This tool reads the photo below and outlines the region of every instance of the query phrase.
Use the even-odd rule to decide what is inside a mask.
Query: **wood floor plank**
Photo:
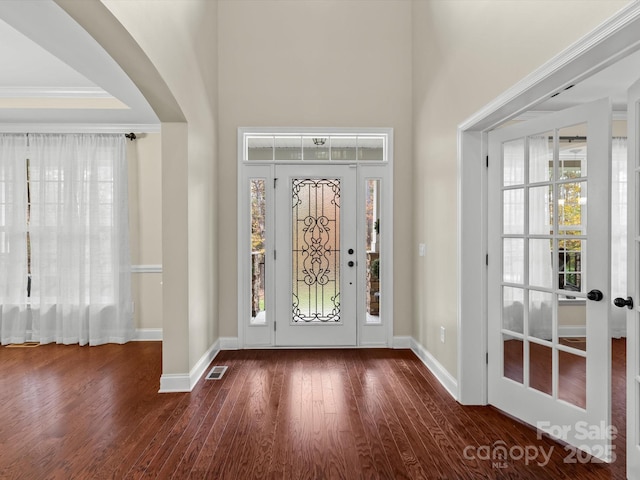
[[[221,468],[226,460],[229,452],[228,446],[235,434],[238,418],[242,411],[250,387],[247,382],[253,377],[257,365],[255,352],[250,352],[243,356],[239,357],[238,361],[245,370],[245,374],[239,380],[229,394],[228,398],[208,433],[204,444],[191,469],[190,478],[216,478],[211,476],[209,471],[209,467]],[[234,361],[229,361],[229,366],[235,365]]]

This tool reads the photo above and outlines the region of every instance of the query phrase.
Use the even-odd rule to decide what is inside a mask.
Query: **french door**
[[[553,436],[606,461],[614,460],[609,434],[611,400],[609,312],[610,306],[610,219],[611,112],[609,99],[605,99],[489,132],[489,167],[488,348],[489,403]]]
[[[275,344],[279,346],[356,346],[358,257],[356,231],[356,206],[357,168],[347,165],[276,165],[275,170],[276,185],[275,198],[275,276],[276,294],[275,317]]]
[[[637,217],[639,212],[640,170],[640,80],[628,90],[628,105],[627,116],[628,136],[627,140],[628,150],[628,167],[627,171],[628,191],[628,239],[627,243],[628,272],[627,281],[629,297],[615,299],[616,306],[628,309],[627,320],[627,479],[640,479],[640,358],[638,350],[640,343],[640,312],[638,305],[640,283],[639,279],[640,269],[640,223]]]

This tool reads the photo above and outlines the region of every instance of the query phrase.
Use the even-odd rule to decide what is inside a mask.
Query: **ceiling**
[[[1,0],[0,5],[0,57],[2,64],[0,71],[0,124],[73,124],[128,125],[135,126],[159,124],[158,118],[137,88],[119,66],[90,35],[70,17],[52,0],[40,0],[36,2],[26,2],[22,0]]]

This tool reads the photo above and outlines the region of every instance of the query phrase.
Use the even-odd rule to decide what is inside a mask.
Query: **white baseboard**
[[[219,338],[220,346],[220,350],[238,350],[239,348],[239,344],[238,337],[221,337]]]
[[[191,391],[204,373],[211,362],[221,350],[220,347],[221,342],[219,338],[201,357],[188,374],[163,374],[160,379],[160,388],[159,393],[166,393],[189,392]]]
[[[410,349],[411,345],[412,337],[408,336],[394,336],[393,339],[392,344],[392,348],[397,349]]]
[[[586,337],[586,326],[582,325],[583,326],[558,326],[558,337]]]
[[[162,341],[163,328],[142,328],[140,329],[136,329],[135,332],[134,337],[131,341]]]
[[[190,379],[188,374],[162,374],[160,380],[160,386],[159,393],[177,393],[190,392]]]
[[[426,350],[426,348],[413,338],[410,338],[411,345],[411,349],[451,395],[457,402],[458,396],[458,384],[456,379],[437,361],[433,355]]]

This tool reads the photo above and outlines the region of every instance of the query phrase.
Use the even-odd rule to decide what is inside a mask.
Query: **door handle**
[[[587,293],[587,297],[589,300],[596,301],[601,301],[603,298],[603,293],[599,290],[596,289],[592,290]]]
[[[627,297],[626,299],[619,297],[614,299],[614,305],[620,308],[622,308],[626,306],[628,309],[633,309],[633,301],[632,297]]]
[[[353,267],[355,265],[354,261],[349,261],[348,264],[349,267]]]

